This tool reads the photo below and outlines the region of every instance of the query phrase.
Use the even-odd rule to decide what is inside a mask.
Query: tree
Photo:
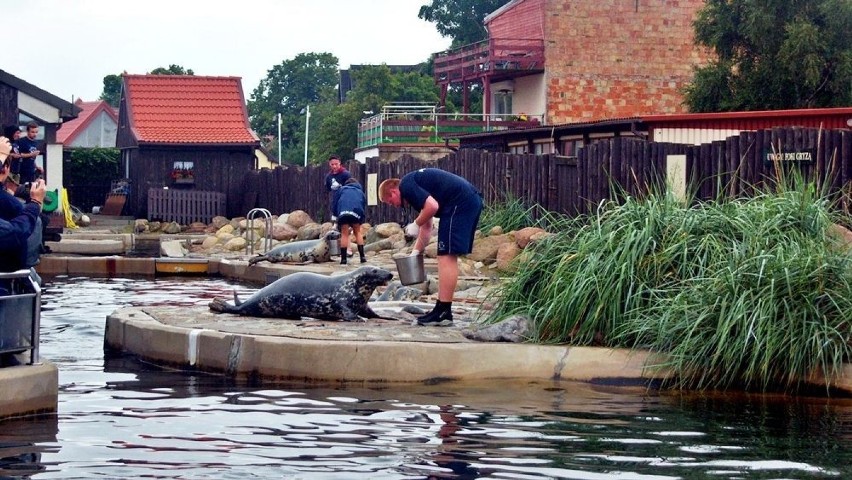
[[[167,67],[169,68],[159,67],[149,72],[149,74],[156,75],[194,75],[193,69],[185,69],[181,66],[173,64],[171,64]]]
[[[452,47],[457,47],[487,39],[487,34],[483,22],[485,17],[502,6],[508,3],[508,0],[432,0],[430,4],[421,6],[417,17],[434,24],[437,30],[442,36],[452,38]]]
[[[691,111],[699,112],[852,106],[852,3],[848,0],[707,0],[694,23],[697,44],[710,48],[717,57],[707,65],[696,69],[693,82],[686,88],[685,102]]]
[[[120,75],[108,75],[103,78],[103,90],[98,100],[106,101],[110,105],[115,108],[119,107],[122,84],[122,79]]]
[[[254,90],[248,102],[248,110],[252,127],[260,137],[278,138],[278,114],[282,115],[282,158],[291,163],[302,164],[302,156],[298,154],[304,143],[305,114],[301,113],[307,105],[311,105],[311,120],[312,132],[320,124],[327,109],[317,108],[321,103],[336,103],[336,86],[338,82],[338,59],[330,53],[301,53],[290,60],[286,60],[270,69],[267,75]],[[271,142],[271,146],[277,147],[277,142]]]
[[[353,71],[354,88],[348,93],[346,102],[330,110],[325,114],[321,123],[316,123],[317,130],[316,142],[312,142],[311,151],[317,155],[311,158],[324,159],[333,153],[340,155],[344,158],[353,158],[357,143],[357,127],[360,120],[365,117],[365,112],[380,112],[383,106],[390,103],[407,102],[425,102],[437,104],[439,97],[439,91],[431,76],[416,72],[400,73],[393,73],[389,67],[384,65],[369,65]]]

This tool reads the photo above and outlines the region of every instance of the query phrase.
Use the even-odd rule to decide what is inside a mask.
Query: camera
[[[31,182],[27,182],[18,186],[15,191],[14,196],[21,199],[25,201],[30,201],[30,190],[32,185]]]

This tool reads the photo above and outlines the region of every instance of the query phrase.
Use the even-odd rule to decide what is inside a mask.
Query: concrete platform
[[[39,364],[0,368],[0,419],[39,413],[56,412],[58,403],[58,368],[50,362],[43,362]]]
[[[500,379],[515,380],[575,380],[636,385],[664,377],[666,373],[647,368],[656,360],[646,352],[583,347],[477,342],[466,339],[460,332],[470,324],[469,317],[457,319],[453,327],[416,327],[413,315],[401,311],[401,305],[395,302],[373,302],[370,307],[379,314],[397,317],[389,320],[373,319],[366,322],[344,322],[303,319],[299,321],[242,317],[228,314],[217,314],[203,308],[192,309],[163,307],[125,308],[117,311],[107,317],[105,345],[157,362],[238,376],[325,381],[399,383]]]

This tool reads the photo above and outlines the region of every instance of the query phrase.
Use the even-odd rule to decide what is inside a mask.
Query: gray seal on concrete
[[[247,263],[251,266],[264,260],[273,263],[320,263],[330,261],[330,257],[329,240],[339,240],[340,236],[340,232],[336,230],[330,230],[325,235],[318,239],[314,240],[305,240],[286,243],[276,246],[265,253],[251,258]]]
[[[528,317],[521,315],[513,315],[497,323],[473,329],[466,329],[462,331],[463,336],[471,340],[490,342],[509,342],[520,343],[531,337],[531,321]]]
[[[299,319],[304,316],[324,320],[358,321],[362,318],[383,318],[370,309],[368,302],[374,291],[380,285],[386,285],[393,276],[392,272],[373,266],[363,266],[353,271],[342,275],[329,276],[308,272],[298,272],[282,277],[258,291],[244,302],[240,302],[235,292],[233,306],[221,299],[214,299],[209,305],[211,311],[249,316],[291,319]]]

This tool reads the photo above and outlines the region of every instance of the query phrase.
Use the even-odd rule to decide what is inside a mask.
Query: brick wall
[[[510,7],[486,23],[490,39],[542,39],[544,35],[544,18],[545,0],[525,0]]]
[[[692,80],[692,66],[706,62],[709,54],[694,46],[692,23],[698,10],[704,4],[704,0],[545,0],[545,52],[548,116],[547,123],[557,123],[648,114],[684,113],[681,89]]]

